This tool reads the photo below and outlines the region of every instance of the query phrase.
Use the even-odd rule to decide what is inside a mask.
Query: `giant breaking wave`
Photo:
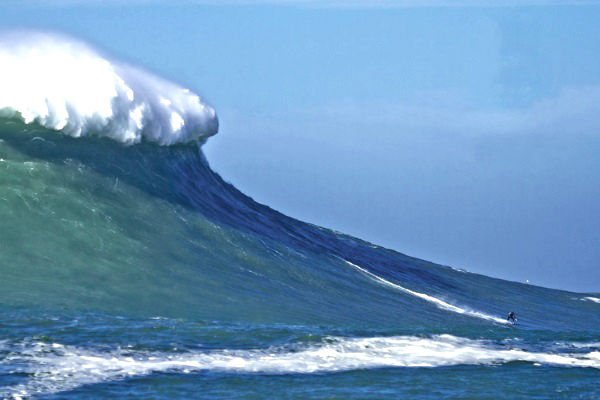
[[[570,398],[598,398],[600,295],[565,292],[495,279],[427,262],[330,230],[296,220],[252,200],[212,171],[199,146],[157,146],[146,142],[169,144],[202,141],[218,130],[215,111],[190,92],[134,68],[110,61],[83,44],[55,36],[28,33],[27,37],[14,35],[0,38],[0,314],[0,397],[105,398],[208,398],[256,397],[256,392],[277,398],[277,391],[293,397],[363,397],[369,393],[382,397],[426,398],[456,396],[478,398],[490,388],[492,398],[555,398],[558,392]],[[511,309],[519,314],[519,325],[509,325],[502,317]],[[123,143],[145,142],[134,146],[124,146],[89,135],[109,137]],[[422,367],[445,367],[434,371]]]
[[[198,96],[190,91],[131,66],[111,60],[83,43],[59,35],[27,32],[0,35],[0,117],[19,119],[28,124],[32,123],[76,137],[91,135],[105,136],[127,144],[149,141],[166,145],[202,140],[217,133],[218,121],[215,111]]]

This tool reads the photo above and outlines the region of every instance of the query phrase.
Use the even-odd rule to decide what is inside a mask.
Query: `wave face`
[[[388,326],[445,325],[447,320],[479,325],[502,324],[507,311],[514,308],[529,314],[522,326],[562,329],[565,324],[574,330],[591,322],[585,311],[598,307],[592,302],[572,301],[582,296],[469,274],[423,261],[335,232],[289,218],[243,195],[213,172],[197,146],[161,147],[146,143],[126,148],[102,139],[78,139],[9,120],[2,125],[3,139],[0,143],[0,180],[3,188],[1,218],[3,222],[0,261],[5,269],[0,291],[6,305],[39,305],[145,315],[185,316],[232,321],[303,323],[311,322],[353,324],[367,321]],[[403,315],[399,320],[389,315]]]
[[[83,43],[61,36],[27,32],[19,32],[0,37],[0,116],[17,118],[26,123],[36,122],[42,126],[71,136],[104,135],[124,143],[136,143],[146,140],[162,144],[182,143],[207,138],[218,131],[218,121],[214,109],[202,102],[201,98],[185,89],[136,68],[110,60]]]
[[[495,279],[430,263],[340,233],[299,221],[253,201],[212,171],[200,148],[203,139],[216,132],[216,115],[194,95],[130,67],[120,66],[73,42],[51,38],[27,47],[21,40],[1,49],[0,75],[2,115],[0,133],[0,397],[19,398],[56,395],[62,398],[230,398],[234,397],[359,398],[509,398],[598,397],[600,314],[596,294],[578,294]],[[88,62],[102,77],[91,84],[97,96],[51,83],[23,68],[9,86],[4,69],[26,65],[50,54],[69,62],[45,65],[59,75],[79,62]],[[507,312],[515,311],[520,321],[514,326],[505,322]],[[140,129],[130,113],[143,104]],[[171,123],[172,111],[180,115],[184,125]],[[190,141],[187,145],[159,146]]]

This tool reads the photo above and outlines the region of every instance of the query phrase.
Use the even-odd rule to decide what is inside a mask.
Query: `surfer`
[[[507,321],[511,322],[512,324],[516,324],[517,320],[516,315],[512,310],[508,315],[507,317]]]

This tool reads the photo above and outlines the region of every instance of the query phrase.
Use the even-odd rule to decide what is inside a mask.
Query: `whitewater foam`
[[[131,144],[146,140],[165,145],[202,140],[216,133],[218,129],[218,122],[215,111],[192,92],[141,70],[109,59],[83,43],[62,36],[31,32],[20,32],[0,36],[0,118],[17,118],[28,124],[35,123],[47,128],[75,137],[94,135],[106,136],[124,143]]]
[[[105,353],[58,344],[24,343],[20,351],[12,353],[3,360],[3,364],[16,365],[18,371],[33,376],[25,383],[4,389],[0,394],[7,397],[18,398],[70,390],[80,386],[159,372],[184,373],[199,371],[210,371],[226,373],[292,374],[330,373],[362,369],[401,367],[433,367],[459,365],[497,364],[518,361],[568,367],[600,368],[600,352],[596,351],[582,354],[531,352],[479,340],[474,340],[448,335],[439,335],[431,337],[401,336],[391,337],[351,338],[332,337],[317,345],[292,348],[285,347],[256,350],[224,350],[201,352],[167,353],[138,352],[121,350]]]
[[[446,302],[438,298],[422,293],[414,291],[389,281],[349,261],[343,260],[349,265],[371,278],[373,280],[383,285],[408,294],[412,296],[417,297],[433,304],[437,307],[444,310],[487,320],[503,324],[509,324],[506,320],[486,314],[481,312],[459,307]]]

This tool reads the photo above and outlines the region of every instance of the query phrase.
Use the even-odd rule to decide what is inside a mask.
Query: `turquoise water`
[[[600,312],[599,295],[572,293],[499,280],[430,263],[285,216],[245,196],[211,170],[197,143],[164,147],[145,142],[128,147],[106,138],[74,138],[34,125],[28,125],[6,118],[0,126],[0,396],[10,398],[78,399],[83,398],[406,398],[427,399],[450,398],[600,398]],[[505,314],[515,310],[520,321],[514,326],[505,323]]]

